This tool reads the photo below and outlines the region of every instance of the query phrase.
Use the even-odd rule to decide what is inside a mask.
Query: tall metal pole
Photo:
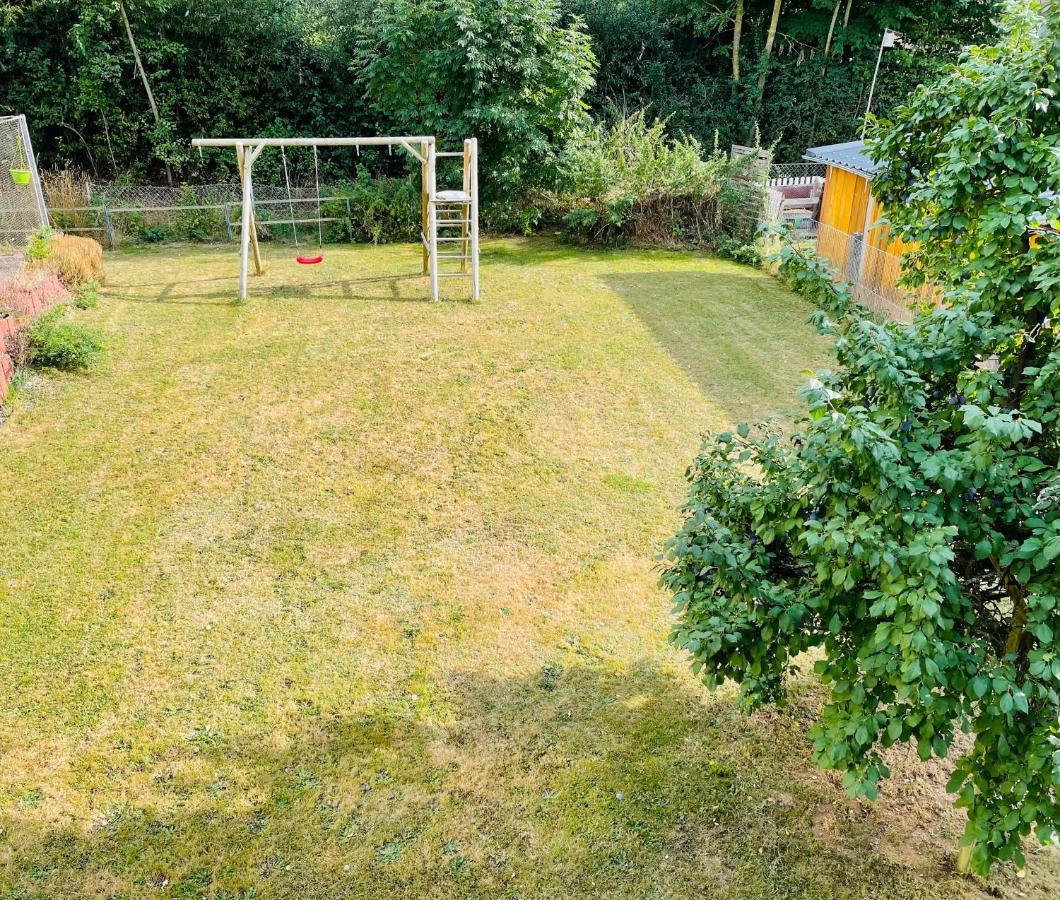
[[[859,138],[864,139],[867,127],[867,118],[870,112],[877,78],[882,59],[882,55],[889,30],[885,30],[880,46],[872,80],[863,124]]]

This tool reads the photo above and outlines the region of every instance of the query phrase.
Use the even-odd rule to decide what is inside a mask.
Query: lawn
[[[683,473],[704,431],[794,406],[801,370],[828,360],[800,301],[759,271],[699,256],[658,252],[588,253],[543,242],[497,241],[483,245],[483,301],[463,302],[464,282],[446,281],[446,303],[428,304],[415,248],[332,247],[323,266],[299,267],[273,246],[269,274],[253,281],[249,304],[232,305],[238,261],[232,247],[155,249],[108,254],[109,285],[99,308],[75,315],[104,331],[110,360],[94,375],[36,377],[20,387],[0,436],[5,525],[0,534],[0,755],[0,897],[863,897],[1044,896],[1060,870],[1054,854],[1034,853],[1025,879],[1004,870],[989,887],[950,876],[960,820],[942,790],[947,768],[895,754],[896,776],[875,805],[852,801],[809,762],[805,734],[819,698],[807,681],[785,709],[743,716],[730,689],[710,695],[665,642],[670,612],[654,569],[661,544],[678,525]]]

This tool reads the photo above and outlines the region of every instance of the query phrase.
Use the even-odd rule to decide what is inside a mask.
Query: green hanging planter
[[[13,183],[17,185],[29,185],[31,182],[31,171],[28,169],[13,169],[15,168],[9,170],[10,176]]]

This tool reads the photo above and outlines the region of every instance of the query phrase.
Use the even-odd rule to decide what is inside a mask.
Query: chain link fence
[[[939,289],[929,284],[910,290],[899,283],[902,267],[902,258],[878,246],[862,234],[848,234],[834,227],[814,221],[806,232],[792,232],[792,239],[804,241],[813,245],[816,253],[830,264],[837,278],[851,285],[855,297],[859,302],[876,312],[898,321],[910,321],[916,308],[929,307],[939,302]]]
[[[773,188],[791,185],[813,184],[818,181],[823,182],[828,168],[824,164],[806,161],[801,162],[772,164],[770,167],[768,183],[769,187]]]
[[[173,186],[84,183],[73,188],[68,181],[60,185],[46,184],[50,224],[66,232],[91,235],[110,250],[125,242],[201,241],[206,242],[237,240],[241,218],[242,188],[238,182]],[[373,238],[371,223],[372,212],[353,196],[349,185],[321,185],[319,199],[314,185],[254,184],[255,211],[260,237],[286,239],[297,238],[316,240],[316,229],[276,223],[277,219],[316,219],[318,213],[327,226],[324,237],[329,241],[354,240],[355,218],[358,231],[369,232],[361,237]],[[418,225],[419,208],[408,202],[408,220]]]
[[[0,253],[9,253],[23,250],[31,235],[47,223],[47,215],[29,133],[24,116],[0,116]]]

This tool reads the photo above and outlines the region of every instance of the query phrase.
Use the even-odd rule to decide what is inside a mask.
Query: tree
[[[909,284],[934,283],[946,301],[907,324],[877,321],[813,258],[795,246],[784,250],[783,270],[821,307],[814,317],[821,331],[834,337],[837,363],[803,389],[808,409],[791,435],[740,429],[708,439],[689,472],[691,485],[684,526],[668,546],[663,581],[673,593],[678,617],[671,636],[710,686],[733,679],[749,706],[778,700],[801,652],[820,648],[814,671],[831,692],[811,733],[814,758],[822,767],[841,770],[850,793],[873,798],[888,770],[881,751],[900,741],[915,744],[922,759],[947,755],[959,730],[975,735],[947,785],[969,816],[957,865],[984,873],[999,859],[1023,863],[1021,840],[1033,831],[1042,843],[1052,840],[1060,823],[1060,437],[1060,244],[1052,227],[1060,217],[1057,121],[1060,117],[1060,5],[1010,3],[998,46],[972,49],[938,82],[918,90],[877,131],[871,149],[883,168],[874,185],[896,235],[916,246],[907,264]]]
[[[840,7],[842,0],[835,0],[832,16],[829,25],[824,47],[822,54],[825,61],[824,65],[827,66],[827,60],[830,53],[836,24],[838,17]]]
[[[760,96],[764,90],[781,12],[782,0],[773,0],[773,6],[762,54],[762,60],[759,64],[760,68],[757,87]]]
[[[131,51],[134,57],[135,65],[143,84],[145,92],[154,120],[156,129],[161,128],[162,123],[158,108],[137,46],[124,2],[119,1],[118,6]],[[173,185],[173,176],[170,164],[167,160],[164,165],[168,184]]]
[[[741,41],[745,8],[744,4],[744,0],[736,0],[733,18],[733,32],[731,58],[732,58],[732,79],[735,84],[740,81],[740,61]]]
[[[353,67],[377,116],[389,128],[415,134],[434,134],[449,143],[474,134],[482,140],[482,171],[489,171],[495,192],[513,193],[546,177],[545,166],[558,148],[588,120],[583,97],[592,85],[596,64],[587,35],[577,18],[564,25],[556,0],[379,0],[369,4],[354,30],[358,39]]]

